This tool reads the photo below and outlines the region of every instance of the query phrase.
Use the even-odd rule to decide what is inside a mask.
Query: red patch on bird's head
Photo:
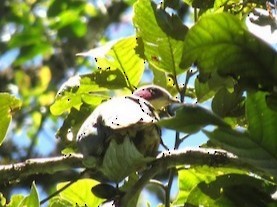
[[[156,99],[162,96],[163,94],[163,92],[158,88],[153,87],[150,87],[146,88],[142,88],[138,90],[135,91],[134,94],[135,95],[140,97],[144,99],[149,101],[150,100]]]
[[[133,94],[140,97],[146,100],[151,100],[152,99],[152,95],[150,91],[146,89],[142,89],[137,91]]]

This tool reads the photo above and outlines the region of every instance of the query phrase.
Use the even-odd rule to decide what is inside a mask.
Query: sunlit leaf
[[[16,194],[12,195],[12,196],[9,203],[8,203],[6,207],[19,207],[21,202],[23,201],[24,197],[23,195],[19,194]]]
[[[158,123],[160,126],[186,133],[195,133],[200,130],[204,127],[208,125],[213,125],[225,127],[229,127],[227,123],[225,123],[222,119],[212,112],[198,105],[194,104],[178,104],[180,105],[173,106],[173,111],[175,111],[175,116],[169,118],[161,119]]]
[[[60,197],[65,200],[76,206],[76,204],[80,206],[98,207],[103,201],[103,199],[101,199],[93,195],[91,191],[91,188],[100,183],[96,181],[91,179],[81,179],[77,181],[60,193]],[[61,189],[64,186],[69,182],[65,182],[63,183],[59,183],[57,186],[57,190]]]
[[[204,15],[190,30],[186,36],[184,43],[184,47],[181,65],[183,68],[187,68],[195,62],[200,70],[200,73],[209,74],[216,71],[222,76],[230,76],[236,79],[247,88],[263,88],[271,90],[276,83],[277,79],[277,54],[275,50],[264,42],[248,32],[244,24],[237,18],[231,14],[223,13],[217,13],[219,14]]]
[[[71,25],[71,27],[73,31],[77,38],[78,37],[83,37],[87,32],[87,23],[85,22],[80,19],[76,21]]]
[[[138,0],[134,6],[134,16],[133,21],[135,26],[137,30],[137,36],[142,39],[144,54],[151,66],[156,69],[162,70],[168,72],[172,74],[178,74],[184,71],[179,68],[179,66],[182,54],[183,42],[185,36],[188,29],[182,22],[177,15],[172,14],[171,16],[162,9],[157,9],[157,5],[151,1],[145,0]]]
[[[234,168],[215,167],[209,166],[197,166],[199,167],[187,168],[189,169],[179,170],[178,173],[178,186],[180,191],[176,200],[174,203],[177,204],[184,204],[187,200],[191,192],[202,182],[209,183],[215,181],[217,176],[233,173],[245,174],[246,172],[242,170]]]
[[[7,93],[0,93],[0,124],[0,145],[1,145],[6,135],[6,133],[7,131],[12,118],[12,113],[16,111],[21,108],[22,103],[21,101],[12,95]]]
[[[67,200],[60,197],[54,197],[54,198],[50,200],[49,205],[49,207],[76,207],[76,204],[73,204],[68,201]]]
[[[37,189],[34,183],[33,182],[31,189],[30,194],[22,200],[22,201],[19,206],[20,207],[30,206],[31,207],[38,207],[40,206],[39,201],[39,199]]]
[[[136,52],[135,50],[137,43],[135,37],[128,37],[122,39],[115,43],[105,55],[104,57],[99,57],[99,59],[96,55],[97,61],[97,66],[102,69],[99,70],[108,69],[112,71],[113,71],[117,69],[123,74],[126,80],[124,83],[126,82],[127,86],[131,89],[132,89],[134,85],[136,87],[140,81],[144,70],[144,61],[139,56]]]
[[[43,89],[41,90],[45,90],[48,86],[48,85],[50,82],[52,77],[51,74],[50,68],[46,66],[44,66],[39,69],[39,74],[38,74],[40,81],[40,87]]]
[[[114,71],[108,71],[102,70],[104,71],[98,71],[94,73],[85,75],[71,77],[70,79],[61,86],[57,94],[56,99],[54,103],[50,108],[52,115],[59,115],[69,110],[73,107],[79,109],[83,102],[96,106],[102,102],[103,100],[108,98],[107,93],[109,89],[105,87],[113,88],[120,87],[123,80],[120,72]],[[108,79],[111,75],[114,79]]]
[[[6,204],[6,198],[2,195],[4,194],[0,193],[0,206],[5,206]]]

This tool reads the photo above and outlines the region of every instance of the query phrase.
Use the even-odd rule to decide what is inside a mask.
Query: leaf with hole
[[[162,9],[158,9],[156,4],[150,1],[146,0],[138,0],[134,6],[134,15],[133,22],[137,30],[137,36],[143,40],[138,43],[143,44],[144,54],[150,65],[152,67],[156,69],[168,72],[172,74],[179,74],[183,72],[179,66],[182,54],[183,41],[188,29],[182,22],[177,15],[170,15]]]

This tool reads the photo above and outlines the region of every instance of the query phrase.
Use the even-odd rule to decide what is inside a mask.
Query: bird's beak
[[[180,103],[180,100],[174,97],[171,97],[170,100],[170,104],[176,103]]]

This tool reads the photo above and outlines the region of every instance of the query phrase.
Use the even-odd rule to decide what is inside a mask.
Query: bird
[[[76,140],[79,151],[83,154],[84,158],[92,158],[97,160],[98,165],[97,167],[109,180],[118,182],[128,176],[128,174],[137,169],[151,158],[156,156],[161,139],[161,130],[155,123],[160,120],[159,111],[163,110],[168,105],[179,101],[163,88],[155,85],[146,85],[135,90],[131,95],[114,97],[98,105],[95,109],[82,124],[77,134]]]

